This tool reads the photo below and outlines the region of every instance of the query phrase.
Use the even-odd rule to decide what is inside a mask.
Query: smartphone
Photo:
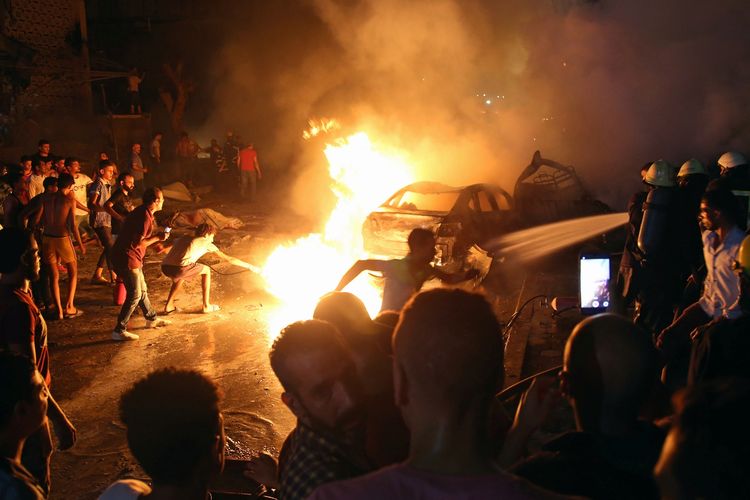
[[[610,297],[611,259],[609,254],[601,253],[582,253],[579,259],[579,281],[580,309],[583,314],[588,315],[606,312],[610,305]]]
[[[168,226],[164,228],[164,232],[167,234],[169,234],[170,233],[172,228]]]

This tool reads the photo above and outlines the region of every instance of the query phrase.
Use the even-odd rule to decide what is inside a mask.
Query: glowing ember
[[[265,263],[262,274],[268,285],[268,290],[283,303],[269,322],[269,333],[273,338],[283,326],[297,320],[310,318],[319,297],[334,289],[342,275],[356,260],[364,257],[361,227],[367,215],[399,188],[414,181],[413,171],[400,154],[376,150],[365,133],[357,133],[345,139],[340,139],[326,147],[325,154],[329,164],[330,186],[338,201],[327,222],[323,234],[315,233],[299,239],[291,245],[283,245],[274,250]],[[358,296],[365,304],[371,316],[379,310],[382,292],[375,278],[362,274],[345,289]]]

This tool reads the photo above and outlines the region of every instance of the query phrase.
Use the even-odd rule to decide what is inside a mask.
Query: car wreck
[[[449,269],[462,268],[473,253],[488,253],[483,244],[499,236],[521,229],[567,219],[612,212],[608,206],[592,197],[572,167],[544,158],[536,150],[531,162],[523,171],[516,182],[513,197],[499,186],[484,183],[457,187],[433,182],[417,182],[401,188],[368,216],[363,225],[364,249],[374,257],[402,257],[409,251],[406,242],[409,232],[416,227],[426,227],[436,234],[436,263]]]

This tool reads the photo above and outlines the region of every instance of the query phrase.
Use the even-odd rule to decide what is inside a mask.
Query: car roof
[[[491,184],[482,183],[460,186],[451,186],[436,182],[423,181],[410,184],[402,188],[397,192],[410,191],[422,194],[433,194],[457,192],[481,188],[486,189],[504,191],[498,186]]]

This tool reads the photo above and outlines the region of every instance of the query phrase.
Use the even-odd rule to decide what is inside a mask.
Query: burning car
[[[476,184],[460,187],[455,187],[433,182],[418,182],[402,188],[368,216],[363,225],[364,249],[371,255],[385,257],[404,256],[409,251],[406,243],[409,232],[416,227],[430,228],[436,235],[438,264],[450,267],[461,267],[473,246],[517,227],[511,196],[500,187],[489,184]]]
[[[497,237],[516,230],[572,218],[608,213],[612,210],[605,204],[591,197],[572,166],[567,166],[542,157],[540,151],[535,151],[530,164],[523,170],[516,183],[513,197],[501,188],[491,184],[476,184],[460,187],[453,187],[433,182],[419,182],[405,186],[369,215],[363,225],[364,250],[370,254],[379,257],[398,257],[406,255],[408,248],[406,242],[409,232],[416,227],[430,228],[437,236],[437,264],[451,268],[461,268],[477,247],[484,253],[483,244]]]

